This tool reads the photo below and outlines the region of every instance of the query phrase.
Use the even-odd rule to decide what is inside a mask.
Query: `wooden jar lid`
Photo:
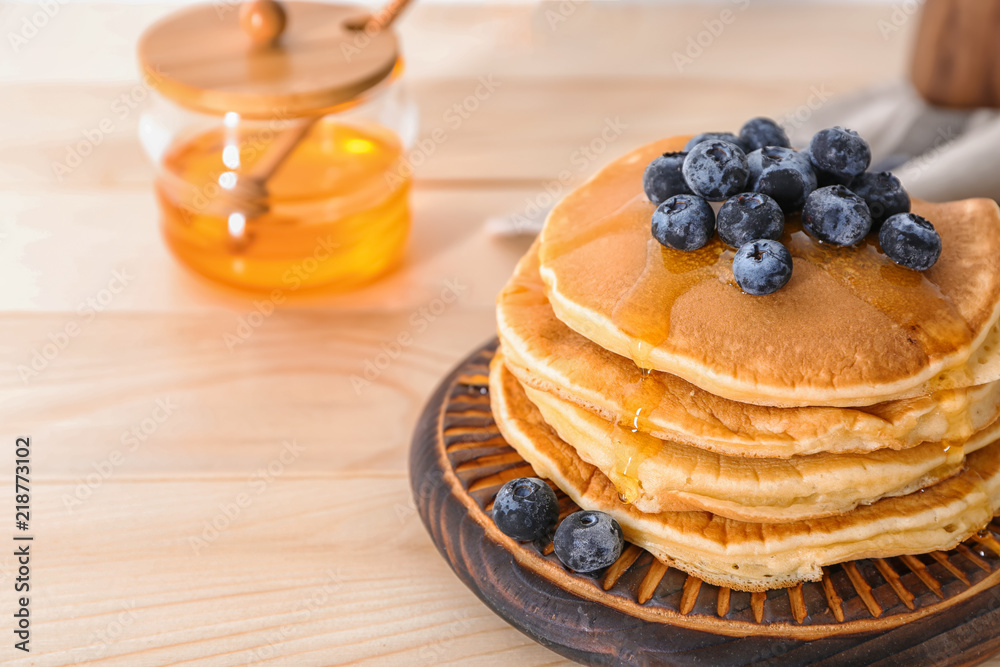
[[[218,115],[234,112],[248,118],[263,119],[314,116],[354,99],[389,76],[398,62],[398,41],[390,28],[373,34],[351,28],[367,15],[363,7],[302,2],[276,3],[256,1],[253,7],[227,2],[199,5],[171,14],[148,29],[139,42],[138,55],[145,76],[162,93],[184,107]]]

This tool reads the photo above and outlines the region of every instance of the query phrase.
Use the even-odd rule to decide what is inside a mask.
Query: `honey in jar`
[[[406,162],[406,148],[415,133],[415,113],[399,82],[402,68],[391,31],[365,37],[360,55],[339,47],[355,40],[348,23],[358,17],[356,8],[288,2],[285,28],[276,44],[261,46],[241,28],[235,12],[220,24],[214,8],[197,7],[169,18],[146,33],[139,51],[147,70],[156,72],[158,95],[139,125],[142,142],[158,166],[156,189],[165,241],[177,258],[199,273],[225,283],[250,289],[349,288],[366,282],[390,270],[402,257],[410,225],[409,195],[411,170]],[[204,49],[202,68],[193,68],[196,55],[176,53],[181,32]]]

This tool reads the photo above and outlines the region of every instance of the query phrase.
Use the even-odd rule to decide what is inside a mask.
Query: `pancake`
[[[839,516],[782,524],[743,523],[701,511],[647,514],[619,501],[614,486],[598,469],[582,460],[573,447],[562,441],[530,402],[516,395],[517,384],[512,375],[503,373],[503,362],[497,357],[491,366],[490,393],[494,416],[502,434],[539,475],[550,479],[582,508],[607,512],[620,523],[627,539],[651,552],[657,559],[713,584],[748,591],[763,591],[821,579],[823,566],[857,559],[887,557],[951,549],[989,523],[1000,503],[1000,444],[993,443],[968,456],[964,471],[920,492],[881,500]]]
[[[932,442],[902,451],[887,450],[858,454],[820,454],[789,459],[752,459],[723,456],[685,445],[657,439],[632,429],[620,427],[551,394],[510,384],[510,404],[523,404],[522,394],[535,405],[544,421],[588,463],[599,469],[613,484],[622,499],[645,513],[702,510],[743,522],[784,523],[841,514],[886,497],[909,494],[961,472],[965,456],[1000,438],[1000,423],[995,423],[966,443],[947,446]]]
[[[555,394],[609,420],[633,422],[638,411],[640,430],[662,439],[680,442],[731,456],[782,458],[823,452],[848,453],[913,447],[925,442],[963,442],[1000,417],[1000,381],[977,387],[942,390],[926,396],[858,408],[805,407],[801,408],[777,408],[741,403],[718,397],[672,374],[655,371],[644,374],[631,360],[602,348],[556,319],[538,272],[537,242],[519,263],[510,281],[497,298],[497,321],[507,366],[524,385]]]
[[[732,251],[716,238],[699,251],[684,252],[663,247],[650,235],[650,219],[655,207],[644,196],[641,183],[644,167],[661,152],[682,150],[686,137],[653,143],[616,160],[560,202],[551,213],[541,234],[540,272],[557,318],[604,348],[633,359],[639,366],[672,373],[714,394],[737,401],[774,406],[860,406],[924,394],[939,388],[960,388],[1000,380],[1000,355],[990,352],[985,363],[968,363],[990,334],[1000,314],[1000,210],[992,200],[979,199],[941,204],[913,201],[913,211],[931,220],[943,239],[940,261],[923,273],[897,266],[880,251],[874,234],[853,249],[818,244],[790,217],[782,241],[793,255],[794,271],[789,283],[773,295],[751,296],[741,293],[731,274]]]

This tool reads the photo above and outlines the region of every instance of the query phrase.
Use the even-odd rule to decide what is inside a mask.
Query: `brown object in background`
[[[911,76],[915,88],[930,103],[954,108],[1000,107],[1000,0],[926,0],[914,49]]]

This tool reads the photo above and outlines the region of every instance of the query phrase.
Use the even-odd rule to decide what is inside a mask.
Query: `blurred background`
[[[142,32],[186,3],[147,1],[41,1],[0,3],[0,418],[9,436],[31,435],[35,545],[33,662],[3,645],[0,660],[6,664],[342,664],[553,664],[557,658],[495,617],[454,577],[424,532],[410,495],[406,467],[410,436],[424,402],[450,367],[494,334],[493,300],[552,204],[610,160],[650,141],[674,134],[736,130],[748,118],[764,114],[783,122],[795,140],[833,123],[855,124],[919,197],[992,196],[992,168],[953,148],[962,140],[991,152],[992,111],[978,103],[963,112],[929,108],[909,83],[922,6],[913,0],[878,1],[548,2],[414,1],[396,25],[406,63],[405,84],[421,119],[410,149],[412,230],[401,264],[378,280],[347,292],[299,290],[289,284],[273,293],[245,292],[199,278],[173,258],[161,238],[153,165],[138,141],[140,123],[153,95],[135,56]],[[8,590],[16,563],[0,555],[0,584]],[[235,6],[230,0],[213,0],[223,15]],[[4,618],[15,601],[7,594],[0,599]]]

